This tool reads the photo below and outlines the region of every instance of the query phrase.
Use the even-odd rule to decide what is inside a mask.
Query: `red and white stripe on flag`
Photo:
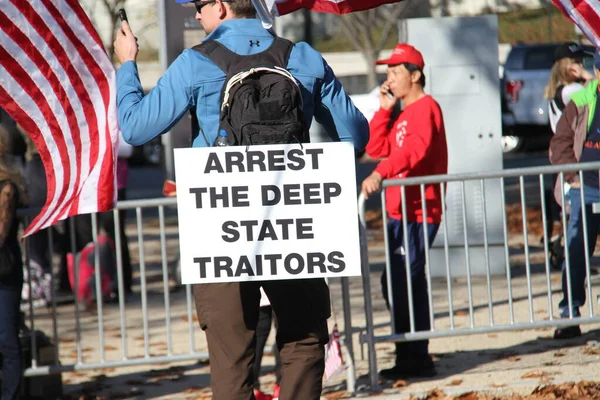
[[[568,17],[573,21],[597,48],[600,48],[600,2],[597,0],[552,0],[555,5]]]
[[[336,324],[330,336],[326,354],[324,378],[328,379],[344,369],[344,364],[341,351],[340,340],[340,335],[338,329]]]
[[[26,229],[26,236],[72,215],[111,210],[116,202],[115,177],[115,156],[118,143],[118,125],[116,113],[116,78],[114,68],[108,57],[98,34],[77,0],[0,0],[0,106],[30,135],[38,150],[45,167],[48,189],[46,203],[39,214]]]
[[[276,0],[276,4],[280,15],[284,15],[302,8],[308,9],[312,11],[333,13],[338,14],[343,14],[370,9],[385,4],[401,2],[403,0]]]

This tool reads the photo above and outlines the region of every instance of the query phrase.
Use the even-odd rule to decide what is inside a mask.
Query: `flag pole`
[[[266,28],[272,28],[274,21],[273,15],[264,0],[251,0],[257,12],[258,17],[263,23]]]

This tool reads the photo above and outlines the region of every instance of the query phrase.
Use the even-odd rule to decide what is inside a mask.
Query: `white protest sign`
[[[354,150],[350,143],[312,143],[314,144],[272,145],[175,149],[175,170],[176,174],[182,284],[356,276],[361,274],[355,171]]]

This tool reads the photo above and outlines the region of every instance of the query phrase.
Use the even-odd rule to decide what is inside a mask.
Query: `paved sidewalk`
[[[423,397],[431,390],[439,389],[450,395],[476,391],[529,394],[537,385],[549,382],[592,380],[600,375],[600,325],[583,325],[584,335],[580,338],[564,341],[551,340],[552,327],[516,332],[499,332],[434,339],[429,343],[439,374],[435,378],[382,383],[384,392],[373,398],[382,399],[403,399],[413,395]],[[126,354],[123,345],[118,304],[108,304],[103,306],[104,360],[108,362],[151,356],[184,355],[192,348],[198,352],[207,351],[204,336],[198,327],[193,306],[188,307],[186,291],[171,284],[169,318],[172,337],[167,338],[165,303],[157,230],[150,225],[144,227],[147,289],[147,336],[145,336],[141,296],[131,298],[126,307]],[[203,362],[188,361],[168,364],[153,363],[141,366],[70,372],[63,374],[65,398],[146,399],[210,399],[210,366]],[[542,321],[558,314],[556,307],[560,298],[560,272],[553,271],[550,277],[553,294],[550,309],[542,256],[540,247],[530,249],[532,298],[531,310],[528,303],[527,280],[522,253],[518,240],[511,242],[512,296],[515,322]],[[466,279],[453,278],[452,285],[454,315],[449,316],[447,283],[443,278],[431,281],[436,330],[448,329],[452,318],[456,329],[467,329],[471,324]],[[383,265],[384,253],[380,243],[373,241],[370,246],[371,278],[373,297],[373,313],[377,335],[390,334],[388,313],[381,295],[379,279]],[[57,310],[60,358],[63,366],[77,363],[75,314],[73,305],[62,305]],[[80,324],[82,331],[81,346],[83,363],[99,363],[102,357],[96,309],[81,313]],[[506,276],[494,276],[492,280],[492,307],[494,325],[499,326],[511,322]],[[491,317],[486,279],[473,277],[472,284],[474,314],[472,319],[475,326],[489,326]],[[350,278],[350,287],[353,327],[365,327],[365,316],[361,277]],[[372,398],[361,393],[361,387],[367,383],[368,366],[366,346],[360,346],[357,332],[353,337],[358,394],[354,398]],[[340,280],[331,280],[330,285],[336,318],[330,318],[330,328],[337,321],[340,331],[344,330]],[[350,398],[344,387],[345,375],[341,374],[326,382],[323,397],[329,399]],[[393,365],[393,343],[381,343],[376,345],[379,370]],[[273,369],[274,359],[268,354],[263,361],[265,376],[261,377],[266,392],[274,383]],[[170,225],[167,229],[167,253],[171,262],[177,252],[177,229]],[[36,328],[52,333],[52,320],[46,310],[36,310]],[[138,253],[137,243],[130,243],[134,264]],[[593,279],[594,301],[598,292],[597,281]],[[79,397],[83,392],[97,397]],[[129,234],[133,236],[136,231],[132,226]],[[273,331],[268,344],[273,344]],[[587,316],[587,306],[583,311]]]

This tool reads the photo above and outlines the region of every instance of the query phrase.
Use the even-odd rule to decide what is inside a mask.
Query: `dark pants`
[[[19,395],[19,391],[22,375],[22,363],[20,342],[18,334],[19,331],[21,290],[17,288],[6,288],[0,287],[0,355],[2,359],[2,365],[1,400],[11,400],[18,399]]]
[[[569,219],[567,234],[567,240],[569,252],[570,274],[573,312],[573,316],[580,316],[579,308],[585,304],[586,298],[586,289],[585,284],[586,274],[583,221],[582,217],[581,194],[581,189],[570,189],[570,199],[571,209]],[[590,259],[594,252],[597,238],[600,231],[600,215],[593,213],[592,207],[592,203],[600,201],[600,194],[598,188],[593,188],[586,186],[584,189],[587,224],[588,247]],[[568,317],[569,313],[567,276],[566,265],[566,260],[563,264],[562,283],[563,299],[559,302],[559,307],[561,311],[561,317]]]
[[[561,214],[562,208],[557,202],[554,195],[554,188],[558,179],[558,174],[552,174],[552,187],[547,188],[544,192],[545,202],[545,208],[544,212],[547,220],[547,233],[549,239],[552,236],[553,224],[561,221]]]
[[[395,322],[394,333],[403,333],[410,332],[410,321],[408,291],[406,271],[404,243],[404,234],[402,221],[390,218],[388,223],[389,249],[391,260],[393,307]],[[428,291],[425,270],[425,255],[424,224],[416,222],[407,222],[409,257],[413,299],[415,331],[425,331],[430,329]],[[428,340],[422,340],[411,342],[396,342],[396,354],[398,361],[405,358],[418,357],[428,355]],[[389,310],[390,306],[387,285],[387,278],[385,270],[381,279],[383,294]],[[429,243],[431,245],[439,228],[439,224],[427,224]]]
[[[281,400],[301,399],[305,400],[320,399],[324,369],[324,347],[328,340],[327,319],[330,315],[329,290],[323,278],[306,280],[288,280],[265,282],[223,283],[194,285],[194,293],[199,322],[207,337],[211,371],[211,383],[214,400],[253,400],[254,377],[253,373],[256,345],[256,332],[259,316],[260,290],[262,286],[273,308],[278,324],[276,340],[281,357]]]
[[[271,330],[273,310],[271,306],[262,306],[259,310],[259,317],[256,329],[256,351],[255,360],[253,368],[254,383],[254,387],[258,389],[260,388],[259,377],[260,377],[261,363],[264,352],[265,345]],[[275,347],[274,355],[276,363],[275,367],[276,383],[280,385],[281,377],[281,359],[277,347]]]

